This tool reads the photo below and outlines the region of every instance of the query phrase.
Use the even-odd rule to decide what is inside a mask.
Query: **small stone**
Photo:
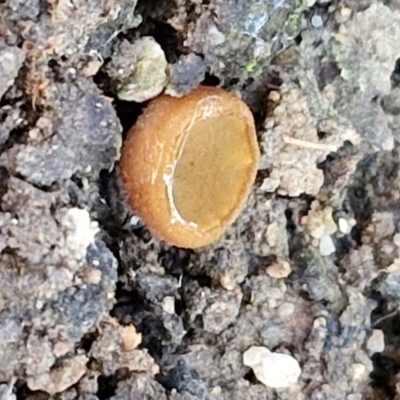
[[[233,279],[231,275],[225,274],[220,279],[220,283],[223,288],[227,290],[231,291],[236,287],[236,283],[234,279]]]
[[[313,329],[317,329],[324,328],[327,326],[327,322],[325,318],[323,317],[319,317],[315,319],[313,325]]]
[[[86,65],[83,66],[82,72],[85,76],[90,77],[96,75],[102,66],[104,62],[103,60],[97,57],[95,57],[87,61]]]
[[[299,221],[301,225],[307,225],[308,219],[309,218],[305,215],[303,216],[301,216]]]
[[[129,222],[132,227],[135,228],[140,227],[142,223],[141,219],[137,216],[136,217],[135,215],[131,217]]]
[[[86,363],[88,362],[88,358],[82,354],[69,359],[62,360],[59,365],[48,373],[32,377],[27,377],[27,385],[30,390],[35,391],[43,391],[53,395],[65,390],[79,381],[86,372]]]
[[[266,273],[273,278],[280,279],[288,277],[292,271],[290,265],[287,261],[280,258],[278,258],[274,263],[266,268]]]
[[[280,353],[273,353],[265,347],[257,346],[251,346],[243,355],[243,361],[244,365],[250,367],[253,371],[257,379],[266,386],[274,388],[285,388],[296,384],[301,373],[301,369],[296,359],[289,355]]]
[[[309,233],[313,238],[317,239],[321,239],[325,235],[329,235],[334,234],[337,230],[337,226],[333,218],[333,208],[329,207],[322,208],[319,202],[316,200],[311,204],[311,208],[308,215],[307,222],[307,228]]]
[[[319,245],[319,250],[321,255],[324,256],[328,256],[332,254],[336,251],[336,248],[334,243],[330,235],[324,235],[321,239]]]
[[[340,232],[344,234],[350,234],[351,230],[353,226],[347,219],[343,218],[339,218],[338,221],[338,227]]]
[[[323,26],[323,19],[318,15],[314,15],[311,20],[311,24],[316,28],[319,28]]]
[[[280,180],[278,179],[274,179],[270,177],[266,178],[265,178],[260,188],[262,191],[269,192],[274,192],[278,187],[280,183]]]
[[[340,9],[340,13],[343,18],[348,19],[351,15],[352,11],[351,9],[346,7],[343,7]]]
[[[356,380],[360,380],[363,376],[366,371],[366,366],[361,363],[355,363],[352,365],[353,375],[353,379]]]
[[[396,233],[393,237],[393,241],[396,246],[399,247],[400,247],[400,233]]]
[[[272,101],[273,102],[277,102],[279,101],[281,97],[279,92],[277,91],[271,91],[268,96],[268,100]]]
[[[99,269],[91,268],[85,268],[83,272],[83,276],[82,277],[84,282],[87,283],[94,284],[98,285],[100,282],[102,277],[102,273]]]
[[[129,326],[120,326],[119,331],[120,331],[120,335],[122,339],[122,347],[124,351],[131,351],[135,349],[139,346],[142,341],[142,336],[141,334],[137,332],[136,328],[132,325],[127,325]]]
[[[115,79],[113,82],[116,87],[116,94],[119,99],[128,101],[143,102],[151,99],[159,95],[164,89],[168,81],[168,64],[164,52],[159,44],[151,37],[142,37],[136,41],[131,46],[131,51],[136,57],[136,61],[134,65],[133,72],[127,77],[123,77],[120,79]]]
[[[107,376],[114,374],[119,369],[125,368],[130,371],[141,372],[147,371],[156,374],[159,370],[159,366],[155,364],[154,360],[148,353],[146,349],[136,349],[141,342],[142,335],[138,333],[133,325],[127,326],[120,326],[118,321],[111,319],[100,326],[100,334],[90,349],[90,356],[96,360],[101,366],[101,372]]]
[[[379,353],[383,352],[385,348],[385,344],[384,335],[383,331],[378,329],[374,329],[371,335],[367,341],[367,342],[366,346],[368,351],[371,355],[375,353]]]
[[[99,230],[97,222],[91,220],[89,212],[87,210],[76,208],[71,208],[66,211],[62,218],[61,222],[66,232],[66,246],[73,252],[75,252],[76,259],[80,260],[85,258],[88,246],[95,241],[95,237]]]
[[[162,305],[163,311],[167,313],[172,315],[175,314],[175,298],[172,296],[165,296],[162,301]]]

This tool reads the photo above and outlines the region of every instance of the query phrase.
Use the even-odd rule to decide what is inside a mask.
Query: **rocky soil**
[[[363,400],[400,399],[400,88],[400,0],[0,0],[0,399],[119,400],[244,400]],[[171,247],[152,236],[128,205],[118,179],[118,161],[123,138],[150,99],[164,91],[173,96],[183,96],[200,84],[220,86],[238,95],[251,107],[256,119],[262,158],[256,184],[245,211],[219,242],[195,252]]]

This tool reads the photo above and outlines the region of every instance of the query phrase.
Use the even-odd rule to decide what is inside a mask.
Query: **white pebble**
[[[138,226],[139,225],[141,221],[139,217],[134,215],[130,218],[130,225],[134,227]]]
[[[319,250],[321,255],[324,256],[328,256],[335,252],[336,248],[335,249],[335,245],[330,235],[324,235],[321,239],[319,245]]]
[[[400,247],[400,234],[398,233],[396,233],[393,237],[393,241],[396,246],[399,247]]]
[[[163,311],[167,313],[172,315],[175,314],[175,298],[172,296],[165,296],[162,301],[162,305]]]
[[[368,350],[370,354],[379,353],[384,351],[385,347],[384,335],[383,331],[378,329],[374,329],[366,344]]]
[[[257,346],[251,346],[243,355],[243,361],[244,365],[250,367],[259,381],[266,386],[274,388],[285,388],[296,384],[301,373],[301,369],[296,359],[289,355],[280,353],[273,353],[265,347]]]
[[[312,25],[316,28],[319,28],[323,26],[323,19],[318,15],[314,15],[311,20]]]
[[[348,223],[347,219],[343,218],[339,218],[338,221],[338,227],[340,232],[344,234],[349,234],[351,231],[352,226]]]
[[[355,363],[353,364],[352,365],[353,375],[353,379],[355,380],[359,380],[364,376],[366,369],[365,365],[364,365],[361,363]]]

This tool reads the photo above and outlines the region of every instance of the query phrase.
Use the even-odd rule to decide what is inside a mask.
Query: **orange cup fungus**
[[[208,87],[200,87],[184,97],[178,98],[162,95],[151,101],[137,122],[129,132],[123,146],[120,163],[121,178],[131,206],[153,234],[169,244],[185,248],[198,248],[209,244],[220,238],[229,225],[233,223],[243,208],[255,179],[260,155],[253,116],[246,104],[233,95],[221,89]]]

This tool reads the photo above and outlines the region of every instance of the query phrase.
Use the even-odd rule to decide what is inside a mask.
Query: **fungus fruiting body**
[[[208,87],[199,87],[186,97],[176,98],[164,95],[152,100],[139,119],[129,132],[122,150],[120,165],[121,179],[130,204],[152,233],[169,244],[185,248],[197,248],[211,243],[219,238],[230,224],[234,222],[246,202],[256,175],[259,157],[259,151],[253,117],[246,104],[233,95],[221,89]]]

